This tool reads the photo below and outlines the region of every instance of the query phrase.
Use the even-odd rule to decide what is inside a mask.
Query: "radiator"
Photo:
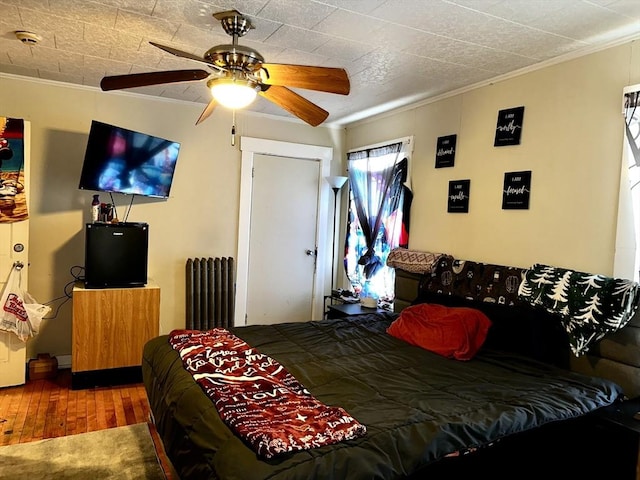
[[[219,257],[215,258],[189,258],[186,262],[186,329],[207,330],[213,328],[227,328],[233,326],[235,298],[235,287],[234,260],[230,257]]]

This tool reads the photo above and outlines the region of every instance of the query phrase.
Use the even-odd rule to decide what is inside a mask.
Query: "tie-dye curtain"
[[[354,291],[359,293],[365,288],[368,295],[390,302],[394,296],[395,271],[386,265],[386,260],[390,251],[397,247],[408,247],[409,227],[409,212],[412,196],[410,189],[406,185],[409,161],[403,150],[403,142],[391,145],[348,153],[348,169],[350,192],[350,199],[344,262],[347,275]]]

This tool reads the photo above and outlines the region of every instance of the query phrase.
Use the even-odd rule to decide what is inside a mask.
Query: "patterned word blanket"
[[[243,439],[262,457],[269,458],[280,453],[313,448],[359,437],[366,433],[366,428],[341,408],[328,406],[315,399],[285,368],[272,358],[258,352],[241,339],[224,329],[218,328],[207,331],[175,330],[169,336],[170,345],[180,354],[185,368],[213,401],[222,420]]]

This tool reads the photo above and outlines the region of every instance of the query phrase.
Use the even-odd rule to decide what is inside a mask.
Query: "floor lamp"
[[[334,193],[333,219],[332,234],[333,243],[332,244],[332,260],[331,264],[332,268],[331,273],[331,297],[333,294],[334,286],[335,264],[335,238],[336,234],[335,229],[336,220],[337,200],[337,195],[346,182],[348,178],[343,176],[329,176],[325,177],[327,181],[331,187]]]

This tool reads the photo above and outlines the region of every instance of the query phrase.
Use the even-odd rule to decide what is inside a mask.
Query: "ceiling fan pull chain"
[[[231,138],[231,145],[234,146],[235,146],[235,135],[236,131],[235,120],[236,113],[235,109],[233,110],[232,111],[232,119]]]

